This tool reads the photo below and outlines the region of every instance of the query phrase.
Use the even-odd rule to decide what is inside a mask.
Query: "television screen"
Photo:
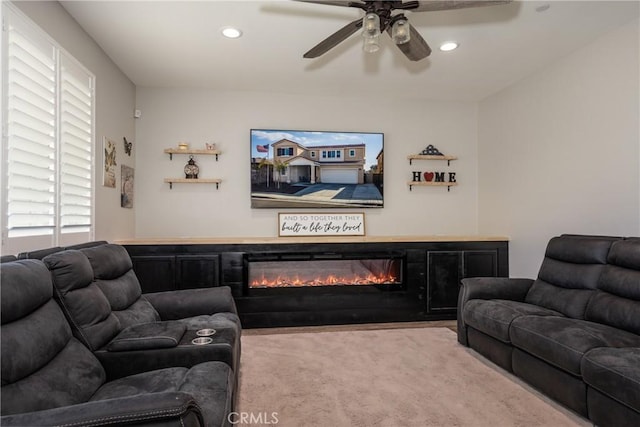
[[[252,129],[250,133],[251,149],[251,208],[383,208],[383,153],[384,137],[383,133]]]

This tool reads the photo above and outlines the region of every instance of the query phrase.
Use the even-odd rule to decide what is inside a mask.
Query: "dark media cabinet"
[[[371,237],[313,238],[154,240],[119,241],[129,253],[144,293],[180,289],[225,286],[231,287],[244,328],[265,327],[455,319],[460,280],[467,277],[508,277],[508,242],[506,238],[478,236],[427,236],[423,237]],[[365,267],[376,269],[376,265],[394,265],[393,282],[345,284],[334,278],[338,271],[355,270]],[[274,271],[296,277],[287,282],[279,276],[271,281],[276,285],[262,286],[249,277],[258,265],[267,265]],[[305,270],[325,270],[336,284],[311,286],[296,284]]]

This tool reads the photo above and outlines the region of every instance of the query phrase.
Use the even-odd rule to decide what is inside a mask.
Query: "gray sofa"
[[[195,364],[189,367],[177,366],[140,372],[110,380],[103,366],[93,353],[72,334],[72,329],[60,306],[53,298],[52,274],[41,260],[26,259],[4,262],[0,268],[2,291],[0,295],[1,309],[1,426],[65,425],[72,426],[124,425],[183,426],[230,426],[229,415],[233,410],[234,373],[229,364],[219,361],[211,361]],[[89,316],[95,312],[86,309],[85,314]],[[120,361],[126,367],[126,358]]]
[[[563,235],[550,239],[537,279],[493,278],[463,279],[458,302],[458,342],[471,348],[564,405],[600,426],[640,426],[640,238],[621,238],[601,236]]]
[[[62,250],[45,256],[42,260],[51,272],[54,288],[54,297],[70,322],[74,336],[93,352],[105,368],[109,380],[143,371],[176,366],[190,367],[204,361],[215,360],[227,363],[235,374],[236,382],[239,367],[241,326],[229,287],[181,290],[142,295],[129,255],[122,246],[114,244],[102,244],[75,250]],[[195,347],[190,344],[199,329],[215,329],[211,344]]]

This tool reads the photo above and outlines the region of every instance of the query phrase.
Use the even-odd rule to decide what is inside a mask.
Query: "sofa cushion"
[[[116,336],[120,329],[120,325],[117,318],[112,314],[109,302],[101,291],[93,281],[93,271],[87,258],[79,250],[65,250],[45,257],[43,261],[50,271],[55,290],[55,297],[73,328],[74,335],[90,349],[95,350],[103,346]]]
[[[585,315],[588,320],[605,324],[632,332],[640,335],[640,238],[632,238],[613,243],[608,259],[608,263],[598,281],[598,290],[590,302]]]
[[[563,235],[553,238],[549,241],[537,279],[531,287],[526,297],[525,302],[560,312],[569,317],[583,319],[588,302],[597,287],[598,280],[607,261],[607,257],[612,243],[620,239],[613,238]]]
[[[215,426],[227,425],[226,417],[232,409],[232,398],[234,387],[233,372],[227,364],[220,362],[204,362],[189,369],[181,367],[163,369],[134,375],[109,382],[99,389],[91,399],[92,401],[133,396],[143,393],[180,392],[186,392],[194,397],[203,413],[208,425]]]
[[[466,302],[464,309],[464,316],[466,324],[481,332],[486,334],[505,343],[510,343],[509,330],[512,321],[516,318],[525,315],[563,316],[561,313],[530,304],[515,301],[498,299],[492,300],[486,300],[476,299]]]
[[[597,291],[589,303],[586,314],[586,320],[604,324],[640,335],[640,301],[636,301],[626,298],[604,292]],[[637,286],[640,287],[640,282]]]
[[[584,381],[591,387],[612,398],[640,412],[640,347],[633,348],[596,348],[586,353],[582,361],[581,370]]]
[[[51,300],[53,292],[53,288],[49,272],[46,267],[42,262],[35,260],[22,260],[17,262],[14,260],[3,265],[0,269],[2,288],[1,292],[3,296],[0,309],[1,323],[4,324],[17,320],[31,313],[39,307]]]
[[[105,372],[87,348],[72,336],[71,330],[58,304],[52,299],[53,287],[50,273],[40,260],[23,260],[3,264],[0,269],[2,324],[0,336],[2,390],[0,394],[2,415],[36,411],[87,401],[105,380]]]
[[[615,243],[612,247],[608,257],[608,263],[611,264],[637,271],[640,270],[640,237],[629,237]]]
[[[640,346],[640,336],[605,325],[571,318],[546,316],[521,316],[512,322],[510,330],[510,337],[513,345],[546,362],[577,376],[581,376],[581,362],[585,353],[597,347],[629,347]]]
[[[93,274],[96,284],[102,291],[109,302],[114,315],[120,322],[122,328],[141,323],[148,323],[161,320],[159,314],[153,307],[142,295],[141,287],[133,269],[132,262],[128,253],[124,247],[114,244],[105,244],[80,250],[87,257],[93,270]]]

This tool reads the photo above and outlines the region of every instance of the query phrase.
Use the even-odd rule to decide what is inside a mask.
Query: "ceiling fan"
[[[365,12],[364,17],[351,22],[319,43],[303,55],[304,58],[315,58],[322,55],[349,37],[359,29],[363,28],[363,50],[370,53],[379,50],[379,36],[386,31],[396,45],[410,61],[419,61],[429,56],[432,49],[410,23],[402,12],[394,14],[395,10],[417,12],[438,11],[496,5],[509,3],[514,0],[465,0],[461,1],[443,0],[419,1],[375,1],[371,0],[353,1],[329,1],[295,0],[303,2],[325,5],[359,8]]]

